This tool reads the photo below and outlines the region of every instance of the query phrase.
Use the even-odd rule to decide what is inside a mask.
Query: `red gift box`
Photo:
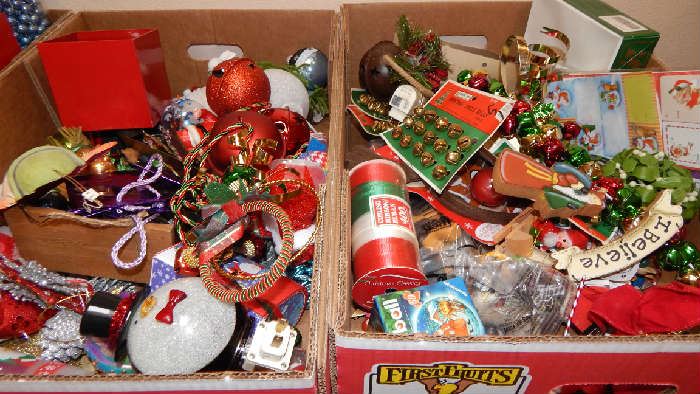
[[[39,53],[48,79],[61,122],[64,126],[80,126],[85,131],[139,128],[151,128],[158,122],[162,108],[171,97],[158,31],[153,29],[134,29],[78,32],[38,44]]]
[[[7,19],[7,17],[4,13],[0,13],[0,69],[9,63],[13,59],[16,54],[20,52],[20,47],[16,38],[14,35],[12,28]]]

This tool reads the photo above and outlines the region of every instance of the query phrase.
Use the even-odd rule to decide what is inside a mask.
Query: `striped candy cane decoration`
[[[572,319],[581,294],[582,289],[585,285],[585,281],[583,280],[582,279],[578,286],[576,295],[567,321],[566,328],[564,334],[565,337],[568,337],[569,335],[570,328],[572,323]]]

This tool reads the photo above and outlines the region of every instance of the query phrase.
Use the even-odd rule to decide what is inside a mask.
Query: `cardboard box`
[[[158,31],[151,29],[126,29],[122,30],[81,31],[38,43],[38,49],[62,125],[79,126],[85,131],[93,131],[117,129],[150,128],[158,123],[162,109],[172,97],[168,83]]]
[[[47,39],[86,30],[137,29],[155,28],[159,31],[171,90],[177,94],[186,88],[205,85],[207,77],[207,61],[189,58],[187,50],[191,44],[222,44],[237,45],[252,59],[282,63],[299,48],[311,46],[321,49],[332,60],[339,47],[338,23],[336,14],[331,11],[297,10],[180,10],[176,11],[133,11],[72,13],[55,22]],[[148,392],[165,391],[204,391],[254,393],[271,391],[294,394],[315,393],[321,386],[325,391],[323,366],[316,368],[317,359],[325,360],[325,304],[319,297],[321,285],[328,279],[324,274],[328,260],[324,224],[322,220],[316,247],[312,290],[310,296],[310,309],[305,312],[299,325],[306,361],[305,370],[280,373],[239,371],[172,376],[22,377],[21,382],[17,376],[0,376],[0,391],[84,391],[99,392],[136,391]],[[15,236],[20,254],[29,259],[36,259],[52,270],[111,276],[147,283],[152,254],[171,245],[169,225],[149,225],[147,231],[149,247],[145,263],[138,272],[116,272],[110,260],[111,243],[128,230],[121,221],[103,220],[92,222],[54,210],[25,207],[15,207],[3,213]],[[3,150],[0,154],[0,173],[4,173],[12,160],[28,149],[45,143],[46,137],[54,133],[60,124],[37,49],[31,46],[0,74],[0,123],[5,125],[0,136]],[[318,131],[329,133],[330,120],[326,120],[316,127]],[[132,241],[124,257],[135,252],[136,243]],[[335,91],[331,82],[330,91]]]
[[[367,333],[362,330],[362,319],[352,319],[353,308],[350,293],[353,279],[350,258],[350,204],[345,157],[354,147],[366,143],[366,139],[350,115],[334,117],[334,126],[343,132],[336,135],[328,156],[337,158],[332,180],[336,188],[330,210],[341,214],[329,242],[337,247],[336,285],[330,284],[328,294],[334,307],[329,338],[328,364],[332,366],[329,386],[337,393],[437,393],[441,389],[467,393],[545,393],[563,385],[582,383],[644,383],[675,386],[679,393],[697,393],[700,389],[700,335],[656,335],[633,337],[482,337],[448,338]],[[336,96],[333,103],[334,110],[342,112],[349,101],[350,87],[359,87],[358,68],[363,53],[378,41],[393,38],[395,21],[404,13],[410,20],[441,35],[487,36],[487,50],[497,53],[508,35],[523,34],[531,3],[518,1],[508,2],[465,1],[441,3],[345,4],[342,9],[345,51],[343,72],[339,70],[342,65],[336,64],[336,78],[343,77],[344,81],[335,84],[345,92]],[[480,383],[468,388],[462,387],[470,380]],[[696,218],[692,226],[699,227]]]
[[[600,0],[533,0],[532,11],[528,20],[525,36],[526,41],[530,44],[537,43],[561,47],[559,41],[542,33],[542,27],[548,27],[561,31],[569,37],[571,47],[561,65],[573,71],[607,71],[613,69],[637,69],[647,67],[659,38],[659,33],[635,20]]]

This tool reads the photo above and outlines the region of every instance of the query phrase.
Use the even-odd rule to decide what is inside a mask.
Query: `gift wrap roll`
[[[349,172],[349,180],[351,189],[352,245],[353,270],[355,281],[352,288],[352,297],[356,304],[365,309],[372,309],[374,295],[398,290],[409,289],[425,285],[427,281],[419,265],[418,242],[415,231],[406,189],[406,177],[401,167],[390,161],[379,159],[360,163]]]

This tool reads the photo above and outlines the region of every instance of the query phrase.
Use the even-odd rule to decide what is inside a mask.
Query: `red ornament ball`
[[[258,67],[250,58],[233,58],[220,63],[213,70],[207,81],[206,94],[209,105],[219,116],[256,103],[269,101],[271,92],[269,81],[262,68]]]
[[[295,153],[303,144],[308,142],[310,137],[311,128],[304,117],[297,113],[285,108],[274,108],[263,111],[263,114],[272,120],[276,125],[281,134],[286,146],[285,150],[287,155]]]
[[[580,133],[582,129],[577,123],[570,121],[566,121],[562,125],[563,138],[569,140],[577,138]]]
[[[238,123],[243,123],[252,127],[252,133],[248,134],[248,128],[244,126],[236,131],[229,132],[229,136],[219,139],[210,152],[207,159],[208,167],[216,174],[222,176],[232,161],[240,158],[246,160],[244,164],[250,165],[261,170],[266,170],[272,160],[281,158],[284,154],[284,145],[282,137],[273,121],[269,118],[255,111],[240,111],[229,113],[219,118],[212,131],[212,136],[228,131],[230,127]]]
[[[476,201],[485,206],[490,207],[496,207],[502,205],[506,200],[505,196],[496,192],[493,186],[493,168],[483,168],[471,179],[470,186],[471,195]]]
[[[517,117],[513,110],[506,118],[499,128],[501,135],[506,138],[510,138],[514,136],[517,130],[518,122]]]
[[[484,91],[488,91],[490,83],[487,77],[483,74],[474,74],[468,81],[468,86],[474,89]]]

